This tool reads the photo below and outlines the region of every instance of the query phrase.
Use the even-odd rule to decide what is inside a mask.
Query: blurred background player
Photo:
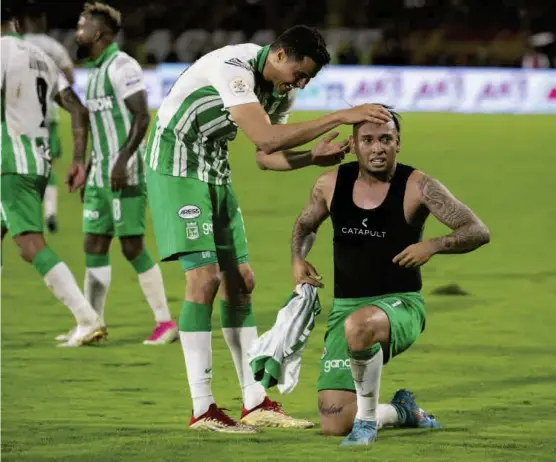
[[[19,35],[19,24],[22,17],[20,2],[2,1],[1,43],[2,147],[1,197],[3,217],[6,221],[2,225],[2,239],[8,231],[20,249],[21,257],[36,268],[53,294],[72,311],[78,326],[61,346],[81,346],[96,340],[100,334],[100,320],[79,288],[71,271],[46,244],[43,234],[42,200],[51,169],[46,118],[53,99],[71,114],[74,143],[74,153],[67,180],[71,192],[81,187],[85,178],[84,158],[87,144],[88,119],[87,112],[54,62],[42,51]]]
[[[254,274],[248,262],[247,240],[240,208],[231,186],[231,174],[228,156],[228,142],[236,137],[238,126],[257,147],[256,158],[262,169],[289,170],[315,164],[333,165],[341,161],[347,148],[346,143],[332,143],[333,134],[311,151],[290,151],[345,123],[355,123],[363,120],[388,121],[391,115],[380,106],[366,105],[328,115],[309,122],[286,124],[297,88],[303,88],[330,60],[323,38],[314,28],[296,26],[284,32],[272,45],[241,44],[218,49],[202,57],[181,75],[162,104],[150,133],[146,157],[148,191],[158,249],[162,260],[179,260],[186,276],[186,294],[180,318],[180,335],[193,405],[190,428],[235,433],[253,433],[256,426],[295,427],[302,428],[314,426],[311,422],[290,417],[282,411],[278,403],[270,400],[261,384],[255,381],[246,354],[257,334],[250,296],[254,288]],[[211,323],[213,304],[219,289],[221,296],[220,311],[223,334],[233,358],[243,395],[241,422],[234,421],[215,404],[211,386],[212,372]]]
[[[144,246],[145,216],[147,202],[143,156],[144,150],[143,139],[150,120],[143,72],[137,61],[119,49],[115,39],[121,25],[120,12],[102,3],[86,4],[77,24],[76,37],[79,58],[88,58],[89,71],[86,94],[93,150],[84,193],[83,220],[86,260],[85,295],[101,319],[104,334],[107,335],[104,317],[104,309],[111,278],[111,268],[109,262],[109,250],[114,235],[120,239],[122,252],[137,273],[141,288],[153,312],[156,325],[150,337],[143,342],[147,344],[169,344],[178,338],[177,325],[172,321],[167,303],[161,271]],[[57,336],[62,342],[69,334]]]
[[[318,382],[320,419],[323,433],[333,435],[348,435],[341,445],[371,444],[377,437],[378,405],[381,371],[384,364],[410,347],[425,328],[425,307],[420,292],[422,288],[420,267],[436,254],[450,254],[470,252],[489,242],[489,231],[474,213],[451,194],[440,182],[409,166],[397,162],[397,155],[400,150],[400,125],[397,115],[393,112],[393,120],[386,124],[363,123],[354,126],[352,142],[358,161],[345,164],[320,176],[313,188],[309,202],[296,220],[291,244],[294,284],[306,283],[322,287],[320,275],[305,258],[319,226],[330,216],[333,224],[334,242],[334,302],[329,316],[321,372]],[[416,405],[410,392],[399,390],[391,404],[395,410],[389,418],[391,424],[431,428],[438,425],[433,417],[426,414]],[[430,213],[453,232],[443,237],[421,240],[425,222]]]
[[[44,51],[58,66],[63,73],[70,85],[74,85],[73,63],[66,48],[60,43],[47,34],[47,17],[42,3],[37,0],[27,0],[25,11],[25,16],[22,22],[23,35],[26,40],[30,41]],[[52,169],[44,197],[44,215],[47,227],[50,232],[56,232],[58,228],[57,215],[57,181],[54,169]],[[49,108],[46,120],[49,132],[49,139],[50,155],[53,165],[55,159],[61,158],[62,152],[62,145],[59,133],[59,107],[53,103]]]

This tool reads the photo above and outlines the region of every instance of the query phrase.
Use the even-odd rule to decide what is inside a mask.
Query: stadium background
[[[302,100],[321,110],[361,99],[399,103],[404,111],[401,161],[412,164],[437,177],[477,212],[491,229],[492,243],[472,254],[459,256],[437,256],[422,269],[429,316],[426,331],[415,346],[387,367],[383,375],[382,401],[400,387],[415,390],[419,402],[445,425],[444,432],[384,431],[370,451],[340,452],[337,439],[323,439],[317,431],[268,431],[249,438],[200,434],[186,430],[190,406],[180,346],[153,348],[139,344],[151,327],[151,315],[137,285],[135,275],[114,244],[111,260],[115,272],[106,310],[111,340],[105,345],[68,351],[54,348],[53,336],[70,327],[71,318],[18,256],[16,246],[8,239],[3,245],[2,312],[2,456],[5,461],[219,460],[282,461],[320,460],[443,461],[553,461],[556,445],[554,438],[555,326],[556,249],[551,238],[556,225],[554,178],[556,135],[556,70],[524,70],[545,62],[554,67],[555,2],[510,0],[489,2],[424,0],[387,1],[261,1],[244,2],[109,2],[123,11],[124,23],[121,46],[143,62],[156,83],[152,87],[162,95],[176,71],[205,51],[229,42],[253,41],[264,43],[294,23],[309,23],[325,30],[336,64],[358,66],[328,69],[325,81],[310,83]],[[291,289],[289,266],[289,238],[293,222],[320,171],[317,167],[289,173],[262,172],[256,167],[253,147],[241,134],[231,147],[233,178],[246,220],[251,261],[257,275],[254,304],[261,332],[271,326],[280,303]],[[323,274],[326,287],[321,293],[325,308],[304,356],[301,382],[290,396],[273,395],[293,414],[316,419],[316,381],[326,314],[332,297],[331,230],[326,223],[309,258]],[[60,198],[60,232],[47,238],[81,281],[84,270],[79,197],[61,193]],[[219,330],[214,328],[213,347],[215,356],[214,391],[219,403],[237,414],[241,404],[230,357]],[[48,2],[51,34],[65,43],[73,54],[72,31],[80,10],[80,2]],[[183,276],[177,264],[163,264],[165,283],[173,315],[178,315],[183,294]],[[62,178],[72,150],[69,118],[61,118],[64,157],[55,167]],[[409,99],[413,107],[403,107],[407,81],[423,99]],[[432,219],[427,227],[426,236],[446,231]],[[308,119],[321,114],[299,109],[292,120]],[[146,246],[155,254],[154,237],[149,223]],[[463,74],[480,80],[476,86],[458,81]]]

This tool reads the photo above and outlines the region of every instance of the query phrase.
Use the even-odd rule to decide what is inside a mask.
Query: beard
[[[84,60],[90,57],[91,55],[90,47],[87,45],[78,44],[77,47],[76,54],[77,58],[79,61]]]

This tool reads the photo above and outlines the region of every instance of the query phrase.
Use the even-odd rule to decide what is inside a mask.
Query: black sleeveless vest
[[[357,162],[340,165],[330,209],[334,232],[334,298],[355,298],[377,296],[392,293],[418,291],[422,288],[420,268],[405,269],[392,262],[393,258],[408,246],[421,240],[423,230],[407,223],[404,214],[404,199],[407,180],[414,168],[403,164],[397,164],[388,192],[382,204],[374,209],[367,210],[357,207],[353,200],[354,185],[359,175],[359,166]]]

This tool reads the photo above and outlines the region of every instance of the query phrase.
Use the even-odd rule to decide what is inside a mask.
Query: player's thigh
[[[318,405],[321,430],[325,435],[342,436],[346,435],[351,431],[357,410],[357,403],[355,391],[341,390],[321,390],[318,394]]]
[[[390,322],[388,317],[382,309],[370,302],[356,310],[347,317],[344,325],[345,333],[349,347],[353,350],[358,350],[366,348],[376,343],[383,345],[388,345],[390,341]]]
[[[93,186],[87,185],[85,189],[83,203],[83,230],[84,234],[113,236],[114,230],[114,224],[112,214],[112,199],[110,190],[107,188],[98,188]]]
[[[385,312],[389,320],[390,328],[390,337],[387,350],[383,348],[384,352],[384,363],[408,349],[417,339],[425,327],[426,315],[424,302],[419,293],[413,292],[409,293],[392,294],[373,301],[373,304]]]
[[[48,180],[47,177],[31,175],[5,174],[1,178],[1,192],[3,212],[7,228],[12,237],[25,233],[42,233],[44,225],[42,207],[42,201]]]
[[[213,218],[214,228],[214,237],[220,265],[224,271],[228,268],[238,267],[248,262],[248,248],[244,221],[240,207],[232,188],[231,185],[216,185],[211,187],[216,210]]]
[[[147,193],[159,256],[163,260],[174,260],[185,254],[208,252],[216,252],[214,239],[212,222],[213,208],[208,184],[194,179],[160,174],[147,167]],[[202,260],[202,253],[198,258]]]
[[[145,218],[147,202],[147,194],[146,185],[140,184],[138,185],[131,185],[127,186],[117,193],[112,193],[112,215],[114,223],[115,234],[117,237],[124,238],[132,236],[143,236],[145,233]]]
[[[319,392],[323,390],[339,390],[354,391],[355,389],[351,372],[347,340],[345,336],[344,324],[351,311],[345,310],[337,310],[333,307],[329,316],[324,342],[324,350],[320,362],[320,371],[317,384]]]

